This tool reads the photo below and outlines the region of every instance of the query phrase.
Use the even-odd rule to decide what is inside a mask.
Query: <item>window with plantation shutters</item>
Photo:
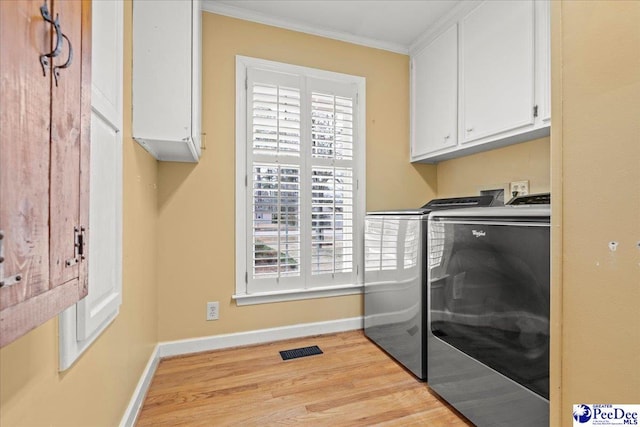
[[[359,105],[359,97],[364,97],[364,78],[242,57],[237,58],[237,80],[238,102],[236,114],[237,162],[237,274],[236,299],[239,304],[265,301],[251,299],[257,296],[267,296],[266,300],[293,299],[360,292],[360,269],[362,250],[360,226],[364,215],[364,106]]]

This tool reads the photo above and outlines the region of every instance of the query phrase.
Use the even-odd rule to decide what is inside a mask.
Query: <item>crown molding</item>
[[[291,22],[261,13],[217,2],[213,0],[203,0],[201,4],[201,10],[207,12],[254,22],[323,37],[372,48],[379,49],[401,54],[408,55],[409,51],[408,46],[359,36],[326,28]]]
[[[436,21],[434,25],[429,28],[415,39],[408,48],[409,55],[413,55],[422,49],[448,28],[459,20],[480,4],[483,2],[480,0],[466,0],[460,2],[452,9]]]

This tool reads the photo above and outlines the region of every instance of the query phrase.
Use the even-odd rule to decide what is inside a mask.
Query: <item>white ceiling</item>
[[[436,21],[452,13],[464,0],[275,0],[204,0],[202,9],[211,12],[346,41],[406,54],[410,47],[420,39]]]

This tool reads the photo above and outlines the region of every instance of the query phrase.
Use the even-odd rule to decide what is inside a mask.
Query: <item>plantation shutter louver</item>
[[[248,188],[249,205],[251,209],[248,239],[249,283],[262,282],[269,286],[292,286],[291,279],[300,276],[301,246],[300,198],[301,172],[301,135],[300,80],[294,76],[252,69],[247,79],[251,81],[247,94],[248,143],[249,147]]]
[[[312,274],[337,273],[350,273],[353,268],[353,200],[354,196],[353,157],[353,99],[320,92],[313,91],[311,106],[312,186]]]
[[[351,283],[355,283],[354,226],[356,175],[354,170],[355,134],[354,128],[355,85],[260,69],[247,68],[247,205],[250,209],[247,227],[247,292],[268,292]]]

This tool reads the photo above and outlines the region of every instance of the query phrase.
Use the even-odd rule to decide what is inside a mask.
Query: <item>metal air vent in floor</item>
[[[306,347],[288,350],[282,351],[279,352],[283,360],[286,360],[314,355],[323,354],[322,350],[317,346],[309,346],[311,347]]]

